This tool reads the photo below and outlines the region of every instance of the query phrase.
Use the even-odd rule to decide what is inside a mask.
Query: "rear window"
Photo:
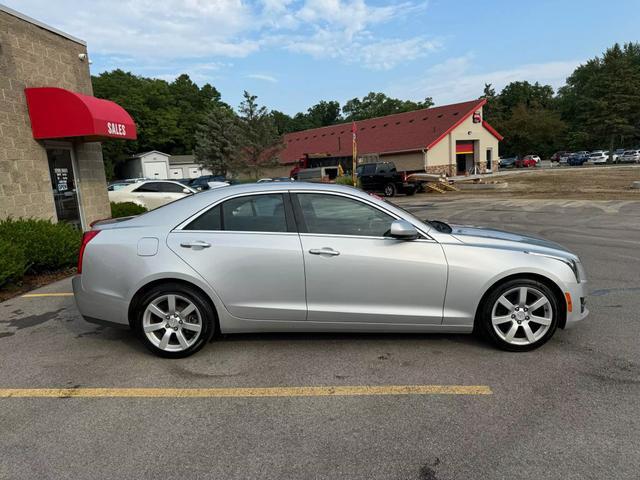
[[[185,230],[219,231],[219,230],[232,231],[259,232],[288,232],[283,195],[281,194],[263,194],[238,197],[228,200],[204,213],[185,226]]]

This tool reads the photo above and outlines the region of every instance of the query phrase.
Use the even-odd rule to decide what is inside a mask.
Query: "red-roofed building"
[[[498,147],[502,136],[482,118],[485,99],[466,102],[380,117],[356,122],[358,163],[374,161],[393,161],[399,171],[425,171],[429,173],[444,173],[451,176],[471,171],[483,172],[497,168],[499,156]],[[282,169],[299,165],[305,168],[342,164],[345,171],[351,171],[352,139],[352,123],[346,123],[287,134],[284,138],[285,147],[280,156]]]

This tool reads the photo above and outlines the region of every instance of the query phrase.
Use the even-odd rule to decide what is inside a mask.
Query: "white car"
[[[592,151],[586,163],[591,164],[604,164],[608,162],[609,156],[609,151],[598,150]]]
[[[193,189],[175,181],[155,180],[150,180],[131,184],[117,190],[107,192],[110,202],[120,203],[131,202],[151,210],[186,196],[198,193]]]
[[[627,150],[618,158],[617,162],[622,163],[640,163],[640,150]]]

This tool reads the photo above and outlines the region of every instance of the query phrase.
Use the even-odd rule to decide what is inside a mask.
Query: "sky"
[[[171,80],[185,72],[198,84],[210,83],[220,91],[225,102],[237,107],[245,89],[258,96],[260,103],[289,114],[304,110],[321,100],[346,100],[375,91],[403,99],[420,100],[431,96],[437,106],[480,97],[486,82],[499,90],[511,81],[526,80],[560,87],[576,66],[598,55],[616,42],[640,41],[640,0],[431,0],[427,1],[337,0],[2,0],[7,6],[88,42],[92,75],[118,68],[140,75]]]

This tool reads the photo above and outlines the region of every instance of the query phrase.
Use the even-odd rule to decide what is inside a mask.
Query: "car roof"
[[[208,207],[212,204],[229,197],[245,194],[292,191],[317,192],[333,192],[342,193],[361,198],[374,203],[381,203],[385,208],[396,212],[400,216],[404,215],[399,210],[391,204],[352,187],[332,184],[326,184],[306,182],[267,182],[265,183],[255,183],[232,185],[222,188],[208,190],[185,197],[143,214],[128,221],[119,223],[106,228],[124,228],[128,227],[176,225],[192,215]]]

